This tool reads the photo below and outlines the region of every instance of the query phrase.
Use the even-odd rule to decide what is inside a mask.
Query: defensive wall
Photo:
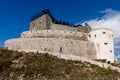
[[[39,51],[39,50],[42,51],[46,51],[59,52],[60,54],[60,47],[62,47],[62,53],[70,55],[70,54],[78,56],[82,56],[90,59],[95,59],[96,57],[96,52],[94,43],[87,41],[82,41],[70,39],[66,39],[54,38],[18,38],[20,39],[15,39],[7,40],[5,43],[5,47],[8,47],[9,50],[12,50],[10,49],[14,50],[27,51],[27,50],[32,52]]]
[[[69,39],[80,40],[87,41],[88,39],[88,37],[86,33],[80,32],[71,31],[61,30],[34,30],[32,31],[26,31],[22,33],[21,34],[21,38],[60,38]]]

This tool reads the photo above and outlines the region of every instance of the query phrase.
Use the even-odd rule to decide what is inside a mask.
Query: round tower
[[[93,29],[88,35],[88,40],[95,43],[96,50],[97,54],[96,52],[97,57],[96,55],[97,59],[104,59],[111,62],[112,63],[114,63],[114,59],[115,61],[114,56],[115,56],[114,53],[114,45],[113,36],[113,32],[111,30],[104,28],[99,28],[97,29]]]

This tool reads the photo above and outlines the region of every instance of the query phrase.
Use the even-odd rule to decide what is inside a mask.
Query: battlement
[[[79,25],[72,24],[68,22],[62,21],[60,20],[60,21],[54,18],[48,9],[42,11],[42,12],[32,17],[31,22],[30,22],[30,30],[50,30],[50,29],[53,29],[53,27],[55,27],[54,25],[56,25],[56,28],[54,28],[54,29],[58,30],[58,29],[61,29],[62,30],[63,29],[64,30],[65,29],[65,30],[73,30],[74,31],[74,30],[79,32],[84,32],[87,33],[91,31],[91,27],[87,23],[85,23],[85,26],[83,26],[84,25],[78,24]],[[59,26],[59,27],[58,27]],[[70,29],[71,28],[71,29]]]
[[[87,41],[87,37],[88,38],[86,33],[81,32],[69,31],[55,30],[35,30],[37,31],[33,30],[35,31],[28,31],[24,32],[21,34],[21,38],[60,38],[69,39],[80,40]]]

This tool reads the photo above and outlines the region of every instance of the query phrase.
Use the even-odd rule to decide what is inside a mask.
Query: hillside
[[[0,80],[118,80],[120,77],[120,73],[116,71],[114,71],[110,69],[104,69],[99,67],[95,65],[93,65],[87,62],[75,61],[70,60],[58,59],[57,57],[50,55],[46,53],[47,54],[33,53],[27,53],[23,52],[11,51],[5,49],[1,49],[0,52]]]

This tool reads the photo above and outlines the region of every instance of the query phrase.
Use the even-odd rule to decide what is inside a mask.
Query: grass
[[[111,70],[110,68],[106,69],[104,69],[86,62],[76,61],[69,60],[59,59],[57,57],[50,55],[46,53],[47,54],[33,53],[25,53],[14,51],[10,51],[5,49],[1,49],[0,52],[0,79],[7,80],[20,80],[22,77],[25,80],[37,80],[35,79],[42,80],[118,80],[116,79],[120,78],[120,73],[116,71]],[[12,62],[16,60],[18,61],[16,62]]]

